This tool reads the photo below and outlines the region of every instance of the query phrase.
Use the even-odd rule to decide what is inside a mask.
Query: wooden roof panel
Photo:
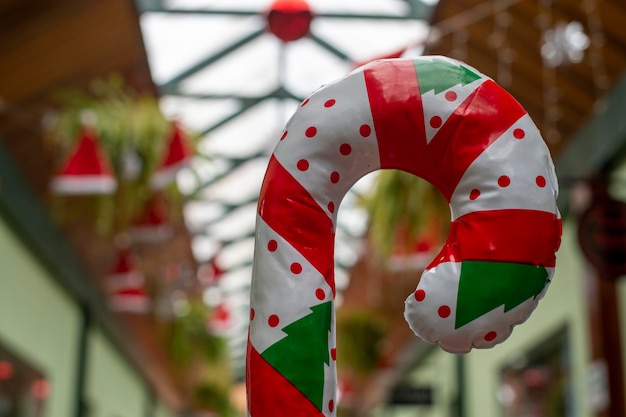
[[[626,18],[626,4],[617,0],[583,2],[572,0],[539,1],[535,0],[508,0],[485,2],[477,0],[440,0],[431,23],[439,35],[427,46],[426,53],[452,56],[464,61],[492,77],[513,95],[527,110],[544,135],[552,152],[556,156],[586,120],[592,116],[599,101],[624,73],[626,68],[626,32],[622,27]],[[545,65],[540,51],[544,41],[544,31],[571,22],[579,22],[590,42],[581,62],[566,62],[553,69]],[[585,4],[596,5],[586,9]]]

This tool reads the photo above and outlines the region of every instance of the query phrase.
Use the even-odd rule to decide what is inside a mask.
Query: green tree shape
[[[440,59],[435,59],[430,62],[418,61],[414,61],[416,71],[418,78],[420,93],[423,94],[433,89],[436,95],[458,84],[465,85],[469,84],[481,78],[481,76],[462,65],[457,66]]]
[[[499,262],[473,261],[465,261],[462,263],[459,284],[455,325],[457,329],[490,311],[504,304],[504,311],[507,312],[530,298],[538,296],[549,282],[548,274],[544,266]]]
[[[321,411],[323,406],[324,380],[324,364],[329,365],[329,354],[328,337],[331,329],[332,303],[330,301],[310,308],[312,313],[288,325],[282,329],[287,336],[265,350],[261,356],[300,391]]]

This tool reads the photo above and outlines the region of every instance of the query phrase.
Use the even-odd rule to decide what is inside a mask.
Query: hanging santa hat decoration
[[[118,289],[115,293],[110,296],[109,301],[110,308],[115,311],[141,314],[146,313],[151,309],[151,301],[143,286],[129,286]]]
[[[412,249],[409,251],[402,250],[396,253],[391,253],[386,262],[387,269],[394,272],[411,271],[420,271],[427,267],[435,253],[439,251],[444,243],[442,233],[443,227],[440,219],[431,218],[423,231],[416,236]]]
[[[111,309],[120,312],[143,313],[148,312],[151,306],[151,301],[144,288],[144,275],[137,267],[132,252],[127,248],[123,248],[118,251],[114,267],[108,276],[106,286],[110,293],[108,301]]]
[[[217,261],[216,256],[212,258],[198,269],[198,279],[200,283],[206,286],[217,286],[221,278],[224,273],[224,271]]]
[[[217,335],[223,335],[227,333],[232,324],[232,317],[230,309],[225,301],[221,301],[213,310],[209,318],[209,322],[208,327],[212,334]]]
[[[144,278],[142,273],[137,266],[135,258],[129,248],[122,248],[124,249],[119,249],[116,255],[115,263],[108,276],[107,279],[106,285],[108,289],[113,290],[130,285],[138,285],[142,284]]]
[[[146,243],[158,243],[163,242],[172,237],[173,233],[172,225],[168,221],[167,212],[167,208],[164,200],[154,196],[146,202],[142,211],[132,224],[130,229],[130,233],[134,241]]]
[[[61,166],[59,170],[52,180],[50,185],[53,192],[60,194],[84,195],[89,194],[111,194],[117,189],[117,182],[107,158],[102,150],[94,129],[90,127],[83,127],[75,147]]]
[[[162,189],[173,181],[178,171],[190,162],[193,155],[193,152],[187,136],[177,121],[172,121],[171,126],[171,131],[168,143],[166,145],[163,157],[155,172],[152,176],[150,181],[153,189]]]

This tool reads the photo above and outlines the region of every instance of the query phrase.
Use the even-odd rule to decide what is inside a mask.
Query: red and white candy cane
[[[367,173],[379,169],[400,169],[421,177],[436,186],[450,204],[451,230],[445,246],[423,273],[415,292],[406,299],[405,317],[415,334],[451,352],[468,352],[472,347],[488,348],[508,338],[513,326],[526,320],[544,294],[553,275],[561,231],[560,216],[556,205],[557,181],[549,152],[533,122],[520,104],[491,79],[463,63],[439,56],[375,61],[316,91],[305,101],[289,121],[270,160],[260,194],[252,286],[247,362],[248,407],[250,417],[305,416],[331,416],[336,414],[335,327],[334,318],[334,235],[339,204],[352,185]]]

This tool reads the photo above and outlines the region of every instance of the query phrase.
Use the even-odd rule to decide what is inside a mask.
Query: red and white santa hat
[[[167,211],[164,201],[156,197],[152,197],[147,201],[143,210],[137,218],[132,224],[129,231],[134,241],[148,243],[158,243],[166,241],[173,236],[173,226],[168,222]]]
[[[107,158],[102,150],[94,129],[90,127],[83,127],[75,147],[61,166],[59,170],[52,179],[50,186],[53,192],[60,194],[82,195],[87,194],[108,194],[114,192],[117,187],[117,182]]]
[[[213,286],[217,286],[221,278],[225,271],[222,268],[217,261],[217,256],[215,256],[204,264],[200,265],[198,269],[197,277],[199,282],[203,285],[208,287]]]
[[[153,189],[162,189],[173,181],[178,171],[189,163],[193,155],[193,152],[187,136],[177,121],[172,121],[171,126],[171,133],[161,161],[155,172],[151,176],[150,182]]]
[[[121,312],[135,313],[140,314],[149,312],[152,304],[150,299],[143,286],[131,286],[127,287],[121,288],[110,295],[108,300],[110,308],[114,311]]]
[[[107,277],[106,287],[110,292],[108,299],[109,306],[112,310],[121,312],[144,313],[150,310],[151,304],[150,299],[144,288],[144,275],[137,266],[133,255],[129,248],[126,247],[119,250],[117,256],[114,266],[111,272]]]
[[[213,334],[218,335],[222,335],[226,334],[232,325],[232,315],[229,307],[227,303],[223,300],[214,307],[209,317],[209,321],[208,325],[209,329]]]
[[[107,276],[105,285],[107,289],[112,291],[124,287],[130,286],[143,285],[144,279],[143,273],[141,271],[137,266],[137,261],[133,254],[129,248],[123,248],[118,250],[113,267]]]

